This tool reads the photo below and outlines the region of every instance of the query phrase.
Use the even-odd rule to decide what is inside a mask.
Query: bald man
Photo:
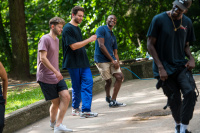
[[[95,49],[94,60],[99,71],[101,75],[103,80],[105,80],[106,84],[105,85],[106,96],[106,100],[109,104],[109,107],[119,107],[126,106],[126,104],[117,102],[116,99],[122,83],[124,77],[119,64],[119,58],[117,52],[117,45],[116,38],[112,31],[113,27],[116,25],[117,21],[117,19],[115,15],[109,15],[106,21],[107,25],[101,26],[96,30],[97,39],[95,43]],[[112,80],[111,79],[111,78],[113,75],[116,80],[114,84],[114,88],[112,96],[112,98],[110,94]]]

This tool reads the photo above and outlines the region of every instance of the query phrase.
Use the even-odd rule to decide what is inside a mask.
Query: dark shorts
[[[46,101],[55,99],[59,97],[59,93],[58,95],[59,92],[64,90],[68,90],[68,88],[65,81],[64,80],[64,79],[60,81],[56,84],[52,84],[44,83],[40,81],[37,82],[40,84],[40,85]]]

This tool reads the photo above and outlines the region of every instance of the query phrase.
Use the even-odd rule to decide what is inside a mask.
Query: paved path
[[[68,110],[66,114],[63,122],[67,127],[72,129],[76,132],[81,133],[174,133],[174,122],[171,115],[162,116],[146,117],[141,118],[134,115],[145,112],[153,111],[157,110],[163,112],[162,108],[166,103],[166,97],[162,94],[162,90],[156,90],[155,88],[156,80],[131,80],[124,83],[123,84],[118,96],[118,101],[126,103],[127,105],[126,107],[114,108],[109,108],[107,103],[105,101],[105,92],[101,92],[93,97],[92,111],[100,113],[97,118],[91,118],[81,119],[77,116],[71,116],[71,106]],[[53,133],[49,126],[49,117],[41,120],[16,132],[17,133]],[[200,103],[197,102],[195,109],[193,118],[190,124],[189,129],[194,133],[200,133]],[[200,76],[195,76],[195,78],[198,88],[200,88]],[[200,102],[200,97],[198,97],[198,101]],[[169,110],[166,111],[169,112]]]

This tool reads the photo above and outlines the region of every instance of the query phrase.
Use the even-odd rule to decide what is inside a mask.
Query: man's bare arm
[[[185,67],[186,67],[190,70],[192,70],[195,66],[195,60],[191,53],[189,45],[189,42],[186,42],[185,47],[185,52],[186,56],[190,59],[189,60],[185,65]]]
[[[161,80],[165,81],[168,77],[167,73],[162,64],[159,58],[155,48],[156,43],[157,39],[154,37],[148,37],[147,42],[147,48],[152,57],[153,57],[154,61],[156,64],[158,68],[160,77]]]
[[[107,49],[104,44],[104,40],[105,42],[104,38],[99,38],[97,39],[99,44],[100,49],[105,56],[114,64],[116,70],[117,69],[119,68],[119,64],[111,57]]]
[[[3,98],[6,100],[7,100],[7,95],[8,81],[7,74],[5,69],[1,62],[0,63],[0,76],[2,81],[3,89]],[[5,100],[5,105],[6,103],[6,102]]]
[[[60,72],[55,69],[49,61],[46,56],[47,56],[47,52],[43,50],[43,51],[38,52],[40,53],[40,60],[44,65],[44,66],[53,72],[56,76],[58,80],[62,80],[63,78],[63,77]]]

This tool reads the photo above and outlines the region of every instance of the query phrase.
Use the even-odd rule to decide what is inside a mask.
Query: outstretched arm
[[[167,73],[162,64],[160,60],[156,51],[155,46],[157,39],[154,37],[148,37],[147,42],[147,48],[149,52],[152,56],[154,60],[154,61],[156,64],[158,68],[160,77],[161,80],[165,81],[168,77]]]
[[[7,94],[8,82],[7,74],[4,67],[0,61],[0,76],[2,80],[3,88],[3,97],[5,100],[5,106],[7,102],[6,103],[7,98]]]
[[[71,49],[74,50],[78,49],[83,47],[89,43],[95,41],[97,37],[96,35],[92,35],[91,37],[83,41],[72,44],[70,46]]]

